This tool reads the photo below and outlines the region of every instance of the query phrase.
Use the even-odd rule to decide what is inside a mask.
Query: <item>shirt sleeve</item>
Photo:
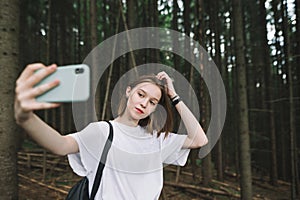
[[[74,154],[69,154],[68,157],[69,163],[72,169],[77,175],[82,176],[86,176],[93,172],[97,167],[100,159],[101,153],[103,150],[105,141],[107,140],[109,130],[108,125],[103,122],[94,122],[96,123],[91,123],[81,131],[76,133],[70,134],[70,136],[74,138],[77,143],[79,148],[79,152]]]
[[[182,147],[187,137],[187,135],[181,135],[172,133],[168,133],[170,134],[165,138],[164,139],[164,134],[161,135],[162,145],[162,159],[164,164],[170,164],[182,166],[185,165],[186,162],[190,151],[190,149],[183,149]]]

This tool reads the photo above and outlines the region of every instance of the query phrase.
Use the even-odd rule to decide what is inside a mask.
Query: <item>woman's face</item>
[[[157,105],[161,97],[161,91],[159,87],[153,83],[145,82],[146,83],[141,83],[137,85],[133,88],[128,87],[126,91],[126,96],[128,97],[127,106],[125,112],[127,114],[134,120],[138,120],[143,119],[147,117],[153,112],[154,112]]]

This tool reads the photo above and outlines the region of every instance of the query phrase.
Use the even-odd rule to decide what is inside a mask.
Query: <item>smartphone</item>
[[[36,86],[50,82],[56,80],[60,81],[59,85],[35,98],[39,102],[78,102],[85,101],[89,98],[90,94],[90,70],[87,64],[76,64],[75,65],[59,66],[55,72],[46,77],[40,82]]]

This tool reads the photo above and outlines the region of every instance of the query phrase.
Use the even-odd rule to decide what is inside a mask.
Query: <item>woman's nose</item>
[[[145,99],[141,102],[141,106],[144,108],[146,108],[147,104],[148,101]]]

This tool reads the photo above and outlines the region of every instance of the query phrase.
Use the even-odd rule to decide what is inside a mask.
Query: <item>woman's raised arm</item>
[[[61,155],[78,152],[78,146],[76,141],[72,137],[68,136],[63,136],[43,121],[36,115],[34,113],[35,110],[49,109],[58,107],[60,104],[55,103],[37,102],[35,97],[42,94],[50,89],[59,85],[59,80],[56,80],[50,83],[41,85],[37,87],[33,87],[44,78],[55,71],[57,67],[55,64],[51,65],[47,67],[40,63],[35,63],[27,66],[21,74],[16,82],[15,95],[15,102],[14,107],[15,117],[17,124],[21,126],[38,144],[56,154]]]
[[[180,115],[187,130],[187,134],[188,134],[185,142],[184,143],[182,148],[189,148],[189,149],[202,147],[208,143],[208,140],[205,133],[200,124],[188,107],[182,101],[178,101],[178,102],[175,106]],[[174,88],[173,82],[166,72],[161,72],[157,74],[158,79],[165,79],[167,84],[168,94],[171,99],[178,99],[179,96],[177,94]]]

